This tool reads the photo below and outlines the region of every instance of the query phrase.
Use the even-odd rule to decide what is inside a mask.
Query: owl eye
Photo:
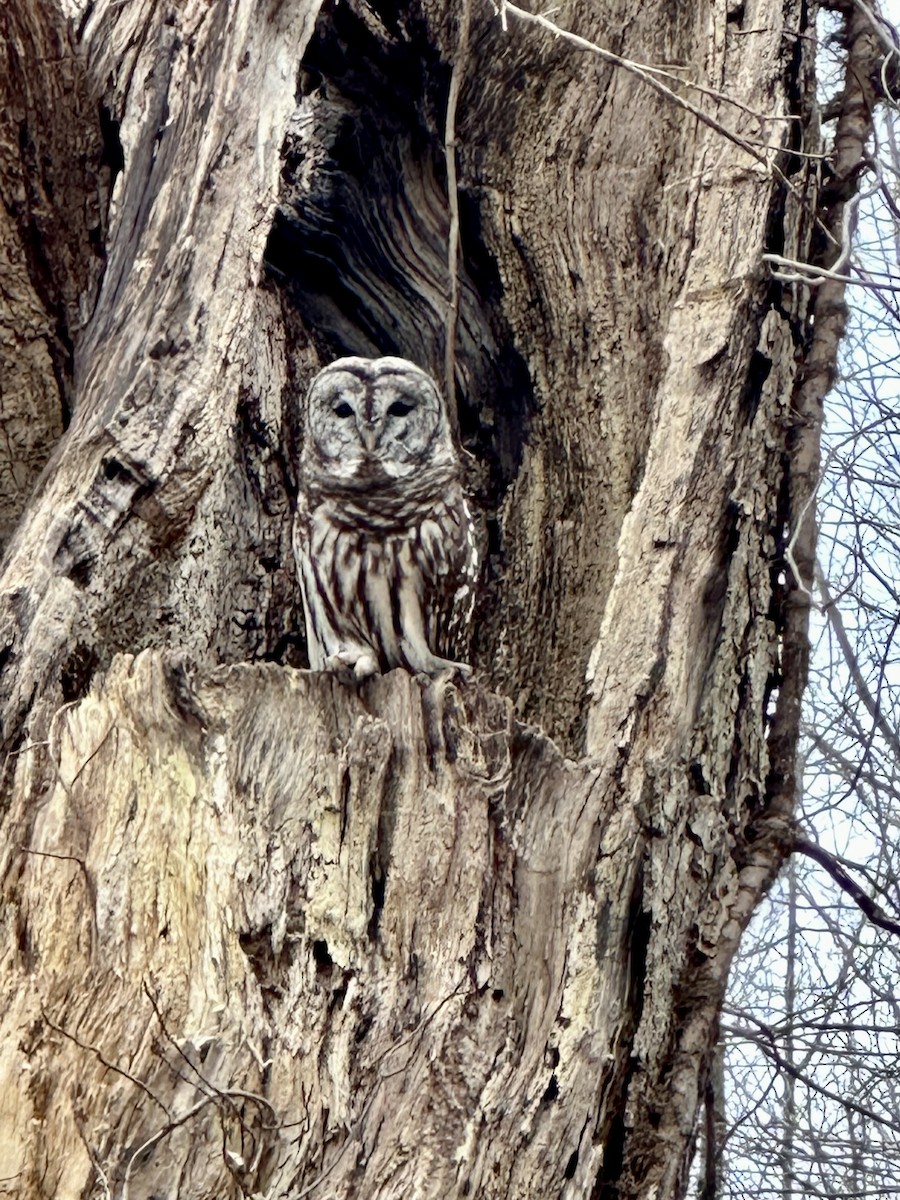
[[[412,411],[414,405],[401,400],[396,400],[387,408],[387,414],[391,416],[403,417]]]
[[[354,411],[351,405],[345,401],[337,405],[333,410],[336,416],[340,418],[347,418],[352,416]]]

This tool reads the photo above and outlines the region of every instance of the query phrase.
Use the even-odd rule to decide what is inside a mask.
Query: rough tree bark
[[[460,9],[427,0],[137,3],[25,0],[0,14],[8,61],[0,128],[1,248],[13,284],[2,292],[3,417],[10,540],[0,581],[0,713],[5,751],[0,1070],[0,1187],[20,1196],[669,1197],[684,1195],[729,963],[742,929],[786,853],[805,630],[802,595],[781,557],[808,499],[818,429],[803,358],[811,336],[803,295],[771,281],[762,254],[809,255],[817,202],[804,152],[818,150],[809,49],[813,17],[803,0],[563,3],[554,19],[623,58],[668,65],[713,93],[667,84],[750,144],[741,146],[623,67],[473,0],[469,38],[459,54]],[[453,67],[462,83],[456,123],[462,256],[455,398],[485,521],[486,572],[471,644],[475,683],[427,685],[398,671],[353,690],[303,670],[299,594],[288,547],[300,395],[316,366],[336,353],[403,353],[441,376],[447,296],[446,103]],[[798,434],[792,405],[806,379],[804,423]]]

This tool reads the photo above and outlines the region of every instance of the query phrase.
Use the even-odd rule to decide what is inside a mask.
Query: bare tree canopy
[[[856,7],[845,13],[846,85],[826,172],[814,96],[814,20],[805,3],[565,3],[549,22],[511,4],[278,0],[179,4],[28,0],[0,11],[6,67],[0,71],[0,248],[9,285],[0,294],[5,554],[0,580],[0,725],[5,753],[0,1065],[0,1187],[21,1196],[510,1197],[679,1198],[687,1188],[729,967],[743,929],[791,847],[800,702],[805,681],[820,417],[845,316],[841,283],[797,286],[788,263],[828,269],[838,260],[879,85],[880,43]],[[305,667],[299,585],[290,551],[303,395],[317,369],[337,355],[403,355],[446,383],[480,513],[484,571],[469,637],[474,682],[424,681],[398,670],[353,688]]]
[[[803,784],[797,807],[796,856],[755,916],[732,970],[722,1029],[727,1102],[717,1112],[723,1197],[762,1196],[881,1200],[896,1194],[900,1152],[900,1015],[896,985],[900,955],[900,870],[896,839],[900,711],[896,657],[900,568],[897,487],[900,417],[897,367],[900,320],[897,304],[898,171],[897,30],[870,9],[873,30],[886,53],[880,72],[885,91],[869,140],[866,170],[860,188],[843,213],[845,227],[858,226],[828,273],[797,264],[777,269],[850,286],[848,334],[841,346],[838,377],[826,405],[822,468],[817,495],[819,542],[813,591],[811,673],[805,700],[800,756]],[[826,127],[843,109],[843,22],[834,14],[819,21],[819,88]],[[896,18],[900,10],[893,4],[883,11]]]

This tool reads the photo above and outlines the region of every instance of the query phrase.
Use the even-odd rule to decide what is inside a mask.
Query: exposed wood
[[[652,1098],[659,1139],[628,1194],[674,1194],[696,1107],[697,1061],[708,1049],[707,1023],[746,907],[737,870],[724,868],[722,815],[708,796],[667,841],[638,805],[620,804],[619,779],[598,763],[568,763],[542,734],[514,722],[509,704],[480,690],[427,686],[398,671],[353,693],[330,678],[273,666],[223,668],[192,680],[181,663],[147,653],[117,659],[105,681],[83,702],[59,710],[45,741],[20,751],[5,854],[0,1045],[4,1045],[0,1174],[26,1196],[101,1195],[103,1177],[115,1195],[151,1196],[165,1179],[191,1178],[188,1195],[327,1195],[528,1197],[590,1194],[593,1179],[611,1176],[626,1127],[652,1114],[621,1109],[625,1087],[666,1078]],[[689,916],[701,971],[681,954]],[[708,995],[688,994],[691,969],[707,979]]]
[[[397,351],[440,374],[446,307],[447,198],[441,192],[443,113],[455,40],[442,14],[425,9],[407,23],[346,4],[323,11],[297,1],[272,8],[187,4],[171,22],[162,8],[98,3],[81,31],[91,75],[119,129],[125,164],[110,213],[109,262],[95,313],[79,344],[77,418],[44,496],[20,527],[0,589],[6,648],[5,744],[15,745],[33,694],[55,687],[58,700],[78,693],[71,647],[101,666],[114,650],[175,643],[211,661],[263,655],[296,627],[296,598],[287,551],[294,405],[312,366],[311,338],[326,351]],[[779,182],[639,81],[525,26],[503,30],[488,8],[475,13],[457,122],[463,260],[459,368],[465,406],[461,427],[489,470],[480,498],[490,506],[489,569],[473,650],[480,673],[575,751],[584,745],[586,663],[601,631],[622,528],[647,463],[654,463],[651,430],[679,457],[667,420],[670,402],[689,415],[698,388],[708,415],[745,386],[766,301],[760,264]],[[752,53],[722,12],[665,18],[646,6],[627,23],[615,7],[573,7],[557,19],[637,58],[673,61],[772,118],[764,122],[728,106],[728,118],[745,134],[783,141],[787,107],[806,86],[794,63],[793,21],[773,12]],[[270,271],[291,311],[288,354],[279,299],[258,285],[266,242]],[[287,130],[287,178],[272,236],[282,140]],[[708,431],[701,415],[683,452],[687,463]],[[644,493],[667,505],[671,479],[659,477]],[[718,380],[694,376],[728,347]],[[640,111],[639,138],[627,116]],[[301,96],[293,95],[301,57]]]
[[[507,702],[474,689],[427,687],[399,671],[354,693],[332,679],[272,666],[223,668],[189,683],[180,669],[148,653],[117,659],[100,690],[56,717],[47,743],[18,755],[17,792],[4,861],[4,926],[0,1178],[15,1179],[20,1196],[100,1195],[100,1171],[115,1195],[148,1196],[187,1171],[192,1195],[260,1195],[541,1196],[571,1180],[579,1195],[597,1169],[612,1094],[621,1083],[623,1038],[630,1032],[629,963],[635,950],[634,894],[642,850],[631,808],[619,808],[594,767],[569,764],[540,732],[516,725]],[[173,1129],[135,1161],[134,1151],[170,1124]]]

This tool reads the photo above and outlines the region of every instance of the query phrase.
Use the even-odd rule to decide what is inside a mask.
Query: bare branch
[[[900,737],[890,723],[886,720],[876,699],[871,693],[865,680],[857,657],[848,637],[839,608],[835,602],[821,566],[817,562],[817,585],[822,597],[822,607],[841,650],[856,692],[879,732],[889,746],[896,760],[900,763]]]
[[[80,1049],[93,1054],[104,1067],[120,1075],[146,1094],[151,1101],[161,1109],[168,1119],[171,1115],[168,1108],[141,1080],[105,1057],[97,1047],[91,1044],[84,1043],[69,1031],[51,1019],[45,1010],[42,1010],[42,1016],[49,1028],[69,1040]]]
[[[459,98],[468,50],[472,0],[461,0],[457,46],[451,74],[448,96],[444,138],[444,144],[449,216],[448,259],[449,292],[446,318],[444,375],[447,406],[454,435],[458,435],[458,418],[455,381],[455,352],[459,303],[459,204],[456,153],[456,121]]]
[[[823,1086],[812,1077],[792,1064],[783,1056],[778,1048],[774,1032],[769,1026],[749,1014],[743,1013],[744,1019],[749,1020],[759,1031],[733,1026],[723,1026],[723,1031],[734,1037],[746,1038],[758,1046],[763,1052],[781,1071],[802,1083],[811,1090],[844,1108],[895,1132],[900,1134],[900,1123],[890,1120],[868,1107],[860,1104]]]
[[[796,834],[793,846],[794,850],[811,858],[826,870],[831,877],[850,897],[872,923],[900,937],[900,921],[890,917],[881,906],[866,893],[862,888],[846,871],[836,857],[817,844],[801,834]]]

